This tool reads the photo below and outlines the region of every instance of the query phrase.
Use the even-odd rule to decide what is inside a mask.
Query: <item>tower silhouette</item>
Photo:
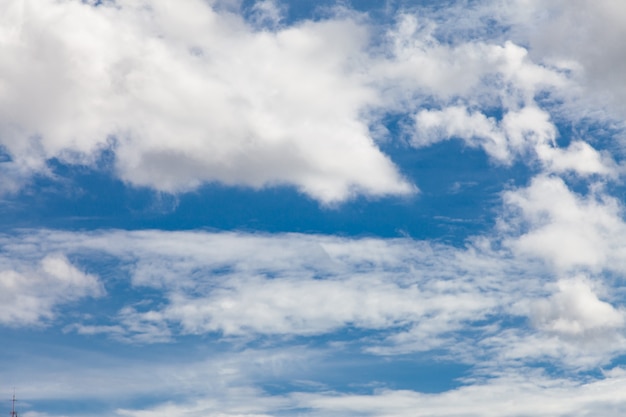
[[[10,416],[13,417],[17,417],[18,415],[15,409],[15,403],[16,401],[15,392],[13,393],[12,402],[12,410]]]

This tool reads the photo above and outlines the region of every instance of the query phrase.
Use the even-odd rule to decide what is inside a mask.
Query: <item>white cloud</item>
[[[386,106],[397,109],[399,104],[409,107],[402,110],[414,110],[424,105],[425,99],[431,99],[425,103],[450,104],[466,103],[471,107],[515,109],[535,103],[537,93],[556,93],[561,89],[573,87],[571,81],[562,69],[534,61],[528,54],[528,50],[520,44],[499,39],[466,38],[449,41],[439,39],[437,33],[439,26],[432,20],[417,13],[399,15],[397,26],[387,32],[385,47],[385,59],[379,59],[373,68],[374,80],[385,89]]]
[[[84,273],[71,264],[63,255],[55,254],[50,254],[41,259],[38,269],[24,265],[16,265],[16,269],[0,269],[0,324],[11,326],[38,325],[55,317],[55,309],[61,305],[87,297],[97,297],[103,295],[104,289],[96,276]],[[4,265],[13,263],[2,260]]]
[[[380,152],[372,138],[381,112],[415,113],[418,131],[415,145],[422,146],[456,135],[474,146],[482,146],[496,161],[507,162],[531,149],[549,172],[615,175],[613,161],[580,140],[566,150],[553,147],[556,131],[548,111],[540,108],[534,100],[540,92],[568,98],[575,84],[563,67],[551,66],[512,41],[465,39],[447,43],[437,40],[435,22],[417,14],[400,14],[397,26],[388,32],[379,50],[373,48],[367,24],[346,13],[317,22],[307,21],[280,27],[280,5],[272,1],[258,1],[251,9],[265,30],[257,30],[237,15],[198,0],[190,0],[173,7],[163,0],[149,3],[123,1],[94,7],[79,1],[37,3],[10,0],[3,5],[1,38],[4,55],[12,58],[0,64],[0,75],[7,81],[0,93],[0,141],[12,158],[11,172],[20,174],[3,187],[14,191],[30,173],[43,171],[50,157],[73,163],[92,164],[105,148],[114,151],[116,175],[131,184],[171,192],[191,190],[211,181],[257,188],[289,184],[325,204],[339,202],[359,194],[374,196],[411,194],[416,189],[401,177],[391,160]],[[481,110],[501,106],[506,113],[500,123],[485,116]],[[431,99],[443,110],[418,110]],[[512,17],[503,12],[498,17],[508,23]]]
[[[569,335],[580,335],[590,332],[621,328],[624,323],[624,313],[617,310],[610,304],[600,300],[593,290],[587,279],[575,278],[557,282],[558,291],[548,299],[540,300],[533,303],[531,307],[531,313],[533,320],[538,327],[544,330]]]
[[[601,189],[592,187],[587,196],[578,195],[570,190],[561,178],[556,177],[539,176],[526,188],[505,193],[504,199],[510,210],[509,227],[518,223],[520,235],[513,236],[505,242],[518,254],[538,257],[564,271],[585,268],[597,272],[605,270],[625,272],[624,253],[624,232],[626,228],[621,216],[622,208],[617,200],[604,194]]]
[[[141,296],[141,302],[132,296],[116,317],[91,317],[66,329],[86,335],[109,334],[118,339],[144,343],[180,340],[181,336],[217,334],[215,340],[241,342],[252,339],[290,344],[290,336],[325,335],[331,342],[339,330],[348,327],[368,330],[369,337],[351,342],[353,347],[388,356],[435,349],[441,360],[472,364],[480,375],[501,375],[508,367],[522,373],[537,361],[548,360],[559,370],[595,369],[625,352],[623,308],[613,296],[613,283],[601,275],[602,266],[588,266],[597,273],[587,278],[580,277],[553,279],[569,268],[558,264],[556,273],[535,258],[550,260],[542,251],[527,252],[514,245],[513,231],[508,229],[502,249],[486,237],[477,238],[462,249],[405,239],[345,239],[325,236],[190,232],[126,231],[75,232],[25,231],[16,236],[3,236],[0,242],[5,258],[18,262],[49,253],[65,253],[74,257],[97,259],[104,254],[121,262],[104,276],[128,273],[134,287],[127,290]],[[103,377],[116,381],[94,397],[103,398],[142,380],[130,395],[167,389],[172,370],[190,388],[225,371],[228,384],[212,392],[216,398],[239,399],[227,402],[204,399],[202,393],[192,394],[186,404],[167,404],[138,411],[125,408],[124,415],[158,415],[177,411],[191,415],[264,414],[297,409],[311,415],[334,413],[357,415],[363,411],[358,404],[368,403],[370,415],[404,415],[414,411],[414,400],[424,404],[424,415],[455,415],[472,396],[477,404],[494,404],[506,392],[531,402],[523,410],[532,415],[534,401],[551,399],[552,415],[567,415],[569,409],[552,395],[588,395],[578,406],[592,409],[607,398],[585,394],[604,384],[621,384],[617,378],[581,383],[531,377],[527,380],[471,380],[459,389],[437,394],[389,391],[354,397],[316,393],[273,396],[250,387],[241,366],[217,365],[206,376],[200,365],[135,373],[123,381],[114,379],[120,368],[88,372],[85,380],[62,383],[54,396],[80,382],[83,391]],[[530,222],[518,239],[522,242],[527,234],[591,207],[611,213],[611,205],[598,199],[575,197],[559,179],[537,178],[530,188],[509,193],[506,200],[520,211],[521,219]],[[556,199],[538,208],[532,194],[542,190]],[[43,267],[50,274],[61,274],[63,267],[54,258]],[[466,415],[483,415],[484,408],[474,405]],[[501,412],[515,415],[515,406]],[[592,216],[593,221],[602,221],[603,216]],[[541,210],[554,209],[547,215]],[[488,392],[500,393],[489,398]]]
[[[283,19],[284,11],[285,6],[274,0],[257,0],[252,7],[252,12],[251,19],[256,25],[261,27],[268,26],[271,28],[277,27]]]
[[[521,327],[504,329],[480,340],[479,345],[489,353],[486,357],[491,357],[480,365],[495,372],[503,366],[513,367],[538,362],[560,363],[573,370],[591,369],[605,365],[626,349],[626,339],[623,334],[624,330],[624,313],[623,306],[617,308],[607,301],[599,299],[599,293],[607,293],[602,287],[602,281],[579,277],[559,279],[555,284],[546,284],[546,294],[539,294],[523,297],[511,307],[511,313],[527,317],[532,325],[530,328]]]
[[[537,146],[536,151],[540,160],[544,163],[547,172],[551,172],[561,174],[571,172],[577,173],[582,176],[587,176],[596,174],[602,176],[615,179],[618,174],[621,170],[617,165],[610,155],[605,152],[600,152],[584,141],[576,140],[571,143],[567,148],[561,148],[553,147],[543,144]]]
[[[10,238],[3,242],[5,252],[18,259],[32,256],[33,246],[40,252],[64,251],[90,257],[103,252],[119,258],[130,272],[133,284],[137,290],[152,288],[162,292],[164,299],[158,305],[142,304],[124,309],[118,318],[120,322],[100,327],[88,323],[76,329],[84,333],[119,332],[119,326],[125,327],[130,334],[147,334],[165,336],[150,325],[179,324],[185,333],[223,332],[227,335],[259,334],[323,334],[348,326],[382,330],[420,322],[433,335],[458,328],[460,322],[478,319],[488,313],[494,305],[493,295],[481,290],[482,282],[493,282],[494,275],[480,276],[485,269],[500,270],[508,267],[480,254],[467,256],[485,259],[471,268],[458,258],[463,255],[452,248],[409,240],[345,239],[322,236],[292,235],[252,235],[232,233],[173,232],[113,232],[96,233],[42,232],[15,240]]]
[[[167,1],[119,1],[94,7],[79,1],[56,2],[12,1],[3,2],[0,24],[1,54],[7,58],[0,65],[0,77],[5,81],[0,92],[0,141],[18,166],[36,173],[44,168],[46,160],[55,157],[70,163],[90,164],[107,148],[114,150],[116,173],[130,184],[172,192],[190,190],[210,181],[258,188],[280,184],[291,185],[324,203],[339,202],[359,193],[374,196],[412,193],[415,188],[400,176],[392,162],[375,146],[361,113],[378,101],[377,92],[368,86],[359,63],[366,59],[367,31],[348,18],[305,23],[273,31],[255,31],[237,15],[214,11],[205,1],[191,0],[173,5]],[[273,3],[257,3],[267,17]]]
[[[481,146],[493,158],[502,162],[509,162],[511,158],[509,148],[506,137],[499,127],[497,121],[493,118],[489,118],[479,112],[470,112],[464,107],[454,106],[439,110],[421,110],[415,116],[415,135],[411,143],[417,147],[423,147],[453,137],[462,139],[469,145],[475,147]]]
[[[535,375],[507,376],[441,393],[426,394],[409,391],[382,390],[371,395],[343,394],[328,395],[304,394],[296,396],[300,404],[312,407],[311,416],[338,414],[345,416],[468,416],[543,416],[583,416],[587,415],[620,416],[626,408],[626,401],[622,393],[625,385],[623,375],[587,383],[577,383],[567,380],[551,379]]]
[[[138,397],[147,404],[160,404],[163,398],[206,399],[205,406],[212,408],[214,412],[243,412],[264,403],[265,411],[273,407],[278,408],[288,400],[278,397],[272,398],[253,385],[258,382],[265,383],[273,381],[296,379],[315,371],[314,367],[322,362],[328,353],[300,347],[284,347],[277,349],[232,349],[226,352],[205,345],[203,349],[193,351],[186,348],[181,349],[182,354],[173,357],[166,353],[144,349],[139,357],[132,353],[126,355],[118,350],[108,348],[101,351],[94,349],[85,350],[83,346],[60,347],[33,357],[27,362],[5,364],[5,371],[14,377],[13,382],[17,385],[19,398],[28,398],[28,403],[22,403],[21,414],[34,408],[33,403],[44,401],[71,403],[75,401],[100,402],[111,404],[108,411],[112,415],[116,406],[132,404]]]
[[[104,251],[127,259],[132,264],[132,280],[137,289],[149,287],[162,291],[166,301],[157,306],[145,305],[125,309],[115,324],[124,328],[127,336],[136,341],[157,342],[169,338],[166,328],[179,328],[182,334],[220,333],[226,336],[249,337],[259,335],[315,335],[331,333],[348,326],[385,332],[401,331],[406,326],[415,325],[422,337],[421,342],[413,338],[406,341],[406,350],[428,350],[438,336],[459,329],[462,323],[484,318],[496,304],[494,296],[471,284],[480,277],[478,270],[460,279],[466,267],[456,260],[457,254],[452,248],[407,240],[388,241],[373,239],[348,240],[323,236],[287,235],[270,236],[220,233],[165,233],[156,231],[105,235],[62,237],[62,241],[79,243],[79,248]],[[81,333],[109,332],[120,339],[119,327],[107,325],[103,327],[86,324],[74,328]],[[507,268],[487,260],[482,267]],[[384,343],[402,344],[401,340],[390,339]],[[65,250],[76,250],[71,243]]]
[[[421,110],[415,116],[415,133],[411,143],[417,147],[423,147],[444,140],[454,138],[462,139],[468,146],[483,148],[487,154],[497,162],[509,164],[517,158],[537,159],[546,173],[566,174],[571,172],[583,177],[597,175],[615,179],[620,171],[619,167],[608,153],[599,152],[586,142],[579,140],[573,141],[566,149],[556,145],[557,129],[550,120],[549,113],[533,105],[514,111],[508,111],[500,122],[477,111],[469,112],[467,108],[460,106],[447,107],[442,110]]]
[[[583,140],[575,140],[565,149],[557,144],[558,131],[552,119],[551,111],[563,118],[564,111],[556,104],[541,106],[537,100],[539,94],[548,94],[566,101],[576,99],[570,92],[576,90],[576,84],[564,66],[548,65],[542,61],[535,62],[525,48],[510,41],[475,39],[456,39],[451,43],[439,41],[435,35],[438,28],[431,20],[410,15],[403,15],[396,28],[388,33],[389,58],[380,61],[373,71],[377,80],[386,80],[384,99],[388,108],[413,113],[414,129],[410,143],[418,149],[449,138],[461,138],[469,147],[482,147],[495,162],[509,164],[516,160],[533,163],[537,160],[545,172],[564,174],[572,172],[582,176],[597,175],[615,178],[619,171],[616,164],[608,153],[600,153]],[[495,109],[504,114],[498,118],[484,114]],[[428,108],[422,108],[424,102],[429,103]]]
[[[505,253],[497,254],[478,244],[465,250],[404,239],[344,239],[325,236],[290,235],[254,235],[234,233],[172,232],[145,231],[141,232],[111,231],[92,233],[43,232],[5,239],[2,246],[7,255],[19,259],[30,257],[35,246],[38,253],[63,252],[89,258],[105,253],[120,260],[124,271],[129,271],[134,292],[155,291],[156,298],[141,296],[141,304],[132,300],[113,317],[95,317],[67,326],[66,330],[88,335],[109,334],[115,339],[146,343],[171,341],[183,335],[212,335],[216,337],[252,339],[265,336],[299,336],[330,335],[349,327],[375,331],[377,336],[358,342],[371,352],[385,355],[434,349],[453,350],[466,345],[458,333],[478,322],[491,322],[522,297],[533,297],[542,291],[541,276],[546,273],[524,259],[523,269]],[[511,276],[520,277],[520,281],[510,280]],[[109,276],[121,273],[110,271]]]
[[[44,254],[62,253],[83,259],[115,258],[120,264],[102,276],[128,277],[131,297],[115,315],[86,317],[65,325],[65,330],[85,335],[109,334],[114,339],[138,343],[163,343],[194,335],[244,343],[255,339],[282,340],[295,336],[327,335],[331,340],[347,328],[368,330],[369,338],[352,341],[369,353],[389,355],[436,350],[456,360],[488,367],[494,361],[519,365],[549,356],[556,366],[589,368],[607,362],[624,350],[621,321],[622,305],[610,295],[615,284],[602,275],[607,271],[625,271],[618,203],[601,195],[576,196],[558,178],[538,177],[527,188],[508,192],[505,197],[507,211],[497,235],[473,239],[465,249],[405,239],[345,239],[327,236],[289,234],[271,235],[232,233],[136,231],[104,231],[87,233],[27,231],[13,237],[5,236],[0,243],[6,259],[29,261]],[[569,272],[585,269],[591,281],[568,281]],[[521,324],[510,327],[505,323],[510,319]],[[580,335],[562,329],[580,328]]]

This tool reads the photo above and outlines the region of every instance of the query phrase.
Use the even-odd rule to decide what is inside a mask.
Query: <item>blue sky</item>
[[[624,159],[626,104],[626,8],[617,0],[352,1],[254,0],[5,0],[0,7],[0,345],[0,393],[7,413],[14,388],[23,417],[88,417],[447,416],[619,416],[626,412],[626,294],[623,283],[626,267]]]

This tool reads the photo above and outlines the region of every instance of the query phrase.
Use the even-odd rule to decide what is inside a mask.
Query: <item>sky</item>
[[[13,392],[22,417],[419,417],[624,416],[626,409],[626,8],[622,0],[319,0],[2,0],[0,6],[0,412],[10,412]]]

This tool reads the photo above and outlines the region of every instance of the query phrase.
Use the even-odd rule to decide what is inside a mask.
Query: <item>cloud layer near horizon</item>
[[[545,251],[528,253],[523,244],[526,238],[560,223],[563,215],[555,208],[549,223],[531,220],[522,236],[503,226],[503,234],[480,238],[464,249],[409,240],[353,239],[305,235],[257,235],[230,233],[141,231],[82,232],[27,231],[2,238],[2,252],[17,269],[42,257],[42,268],[51,274],[50,262],[75,276],[56,301],[59,306],[72,300],[67,296],[88,297],[96,278],[88,278],[80,269],[94,268],[100,258],[108,261],[99,280],[105,288],[124,287],[136,294],[112,316],[92,314],[77,321],[57,316],[56,322],[64,323],[64,331],[89,337],[107,335],[115,340],[135,344],[171,343],[183,337],[208,337],[243,346],[253,346],[259,340],[282,351],[286,339],[322,337],[330,344],[321,351],[309,348],[297,353],[317,362],[334,350],[355,349],[365,354],[388,356],[419,352],[435,352],[439,361],[470,364],[480,378],[493,373],[497,378],[428,397],[418,393],[389,390],[366,396],[296,392],[283,396],[270,396],[249,386],[252,376],[240,369],[212,394],[231,399],[215,405],[199,395],[196,404],[160,406],[152,411],[126,411],[122,415],[160,415],[167,412],[210,414],[209,410],[238,410],[230,401],[242,394],[250,414],[294,408],[309,409],[307,415],[343,410],[347,415],[361,415],[362,409],[356,404],[371,403],[370,415],[384,415],[393,408],[401,415],[412,412],[414,400],[431,404],[424,412],[429,415],[451,415],[458,406],[440,408],[458,396],[458,401],[482,398],[494,407],[498,403],[486,393],[503,390],[517,393],[523,398],[544,398],[555,413],[588,407],[603,399],[591,394],[598,384],[622,384],[619,367],[600,381],[586,383],[532,374],[534,363],[548,360],[566,375],[608,364],[626,348],[624,308],[620,307],[614,283],[603,278],[602,271],[623,268],[606,260],[594,264],[551,262]],[[32,315],[50,323],[50,290],[39,291],[39,312]],[[588,399],[574,405],[550,399],[551,388],[565,396],[580,390]],[[345,328],[367,331],[367,336],[344,340]],[[156,382],[144,382],[124,395],[139,395]],[[226,358],[218,358],[202,378],[209,378]],[[272,352],[251,349],[251,360],[259,360]],[[526,197],[547,184],[536,184],[518,194]],[[514,404],[502,415],[518,415],[522,402]],[[610,215],[613,209],[610,204],[591,208]],[[615,219],[616,239],[622,239],[620,220]],[[114,299],[97,301],[105,312]],[[106,389],[95,397],[104,398],[117,392]],[[529,404],[529,410],[560,416]],[[1,321],[13,320],[11,314],[2,310]],[[593,203],[581,200],[582,211]],[[106,371],[95,367],[93,377]],[[246,366],[238,360],[227,366]],[[16,273],[5,269],[1,277]],[[392,398],[405,398],[398,406]],[[525,213],[532,213],[531,208],[521,206]],[[97,286],[94,295],[103,295]]]

